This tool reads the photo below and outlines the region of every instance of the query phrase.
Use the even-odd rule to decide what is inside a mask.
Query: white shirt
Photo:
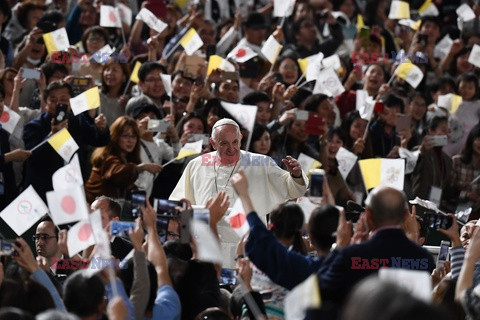
[[[213,158],[217,156],[217,152],[213,152],[199,156],[188,163],[176,187],[170,196],[169,200],[179,200],[186,197],[193,204],[204,205],[210,197],[214,198],[219,192],[225,190],[230,198],[230,203],[233,205],[237,197],[231,184],[231,176],[240,169],[243,169],[248,179],[249,189],[249,193],[255,209],[259,216],[263,217],[281,203],[289,199],[297,198],[303,196],[306,191],[308,180],[304,172],[302,174],[305,184],[301,185],[292,178],[289,172],[282,169],[278,166],[272,158],[263,155],[241,151],[241,158],[238,162],[237,166],[223,166],[213,165]]]

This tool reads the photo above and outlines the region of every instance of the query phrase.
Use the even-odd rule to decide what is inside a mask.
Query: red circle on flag
[[[62,210],[68,214],[72,214],[75,213],[76,209],[76,204],[75,200],[72,196],[68,195],[67,195],[63,197],[60,203]]]
[[[92,234],[93,231],[92,230],[91,225],[86,223],[79,228],[78,235],[78,239],[83,242],[88,240],[88,239]]]
[[[109,14],[109,20],[112,22],[116,22],[117,18],[116,20],[116,16],[114,12],[112,10]]]
[[[241,213],[238,214],[234,216],[230,219],[230,224],[232,228],[241,228],[244,223],[246,222],[246,218],[245,214]]]
[[[246,54],[246,50],[241,48],[242,49],[238,49],[236,53],[236,56],[239,57],[244,57]]]
[[[9,121],[10,119],[10,114],[6,111],[4,110],[0,118],[0,122],[5,123]]]

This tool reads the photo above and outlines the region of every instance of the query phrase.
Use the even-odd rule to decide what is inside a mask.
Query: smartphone
[[[307,134],[313,135],[320,136],[326,133],[323,128],[325,123],[323,118],[317,114],[313,113],[310,113],[308,119],[305,124],[305,130]]]
[[[131,201],[132,207],[139,207],[146,204],[146,192],[143,190],[132,190],[131,193]]]
[[[442,240],[440,246],[440,250],[437,258],[436,267],[437,272],[439,272],[441,268],[443,268],[444,265],[448,258],[450,243],[451,242]]]
[[[200,140],[204,141],[202,143],[202,146],[208,146],[210,142],[209,140],[210,136],[207,134],[193,134],[191,139],[193,140],[190,142],[195,142]]]
[[[303,121],[307,121],[309,117],[309,112],[305,110],[295,110],[295,112],[296,120]]]
[[[220,285],[236,285],[237,283],[237,279],[238,271],[235,269],[228,269],[222,268],[221,272]]]
[[[162,199],[154,199],[154,205],[153,207],[157,214],[157,216],[176,217],[179,215],[179,210],[178,212],[177,207],[179,207],[183,209],[181,210],[186,210],[186,206],[185,202],[177,201]]]
[[[54,124],[58,124],[66,119],[67,116],[68,106],[67,104],[57,104],[55,110],[55,118]]]
[[[432,212],[426,212],[425,215],[428,226],[433,229],[437,229],[439,228],[446,229],[450,228],[453,222],[453,219],[449,216]]]
[[[87,90],[89,86],[89,78],[83,77],[73,77],[71,81],[72,90],[73,90],[75,96],[80,94]]]
[[[25,79],[32,79],[39,80],[41,76],[41,75],[40,71],[33,69],[27,68],[23,68],[22,77]]]
[[[361,28],[359,32],[359,37],[361,40],[364,47],[368,47],[370,43],[370,39],[371,31],[369,27],[364,26],[364,27]]]
[[[205,208],[206,209],[194,209],[193,212],[193,219],[201,221],[208,225],[210,224],[210,210]]]
[[[445,135],[437,135],[429,137],[429,141],[433,148],[434,147],[442,147],[448,144],[448,137]]]
[[[13,248],[13,243],[15,243],[15,240],[0,240],[0,256],[6,256],[13,255],[16,253],[14,247]],[[17,245],[19,245],[18,242]]]
[[[167,131],[168,127],[170,126],[170,122],[162,119],[151,119],[148,121],[147,130],[147,131],[158,132],[162,133]]]
[[[130,229],[134,229],[135,228],[135,224],[134,222],[120,221],[111,221],[110,223],[110,227],[111,235],[114,236],[128,236],[128,233]]]
[[[280,73],[276,72],[275,74],[274,72],[273,78],[275,83],[279,82],[283,82],[283,77]]]
[[[168,230],[168,226],[169,224],[170,218],[162,216],[157,216],[156,220],[157,232],[157,233],[162,244],[166,242]]]
[[[180,242],[183,243],[190,243],[191,237],[190,228],[191,222],[193,218],[193,210],[185,210],[181,212],[181,232]]]
[[[411,127],[411,117],[410,115],[400,114],[396,114],[395,126],[397,132],[402,131]]]
[[[311,171],[311,179],[310,192],[310,196],[315,197],[322,197],[323,193],[323,184],[325,177],[325,171],[322,169],[316,169]]]

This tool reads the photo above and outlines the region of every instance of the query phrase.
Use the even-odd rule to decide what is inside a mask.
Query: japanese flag
[[[75,224],[68,232],[67,240],[67,244],[69,256],[73,256],[79,252],[95,244],[95,239],[92,227],[89,220],[82,220]]]
[[[48,213],[48,208],[31,185],[26,189],[0,213],[0,216],[15,233],[20,236],[32,226],[41,218]]]
[[[112,6],[110,6],[102,5],[100,9],[100,26],[105,27],[109,27],[120,28],[122,27],[120,14],[118,9]]]
[[[77,221],[84,219],[88,219],[88,212],[86,200],[81,186],[77,185],[73,185],[63,189],[52,191],[46,193],[47,200],[50,210],[52,219],[56,225],[60,225]]]
[[[132,21],[132,10],[127,6],[119,2],[120,3],[117,3],[116,7],[118,11],[122,22],[128,25],[130,25]]]
[[[102,270],[102,267],[94,263],[100,259],[111,259],[111,254],[110,243],[108,235],[102,226],[101,217],[101,213],[98,209],[89,215],[89,219],[96,245],[93,254],[90,264],[86,271],[90,276]]]
[[[12,134],[17,124],[20,119],[20,115],[6,106],[5,105],[2,113],[0,117],[0,122],[3,129],[9,133]]]
[[[228,60],[230,58],[239,63],[243,63],[259,55],[249,47],[248,46],[239,44],[227,55]]]
[[[75,154],[70,163],[59,169],[53,174],[52,178],[52,182],[54,190],[59,190],[67,188],[71,186],[83,186],[83,180],[78,156],[79,155]]]
[[[240,198],[237,198],[229,214],[226,218],[229,224],[235,232],[241,239],[245,234],[249,232],[249,225],[246,218],[246,213],[244,209]]]

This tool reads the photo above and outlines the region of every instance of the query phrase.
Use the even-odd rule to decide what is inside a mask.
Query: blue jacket
[[[45,200],[45,193],[53,189],[51,180],[53,173],[64,165],[64,161],[56,151],[51,147],[49,143],[45,143],[33,152],[31,156],[26,160],[24,186],[27,187],[31,184],[40,196]],[[99,130],[95,127],[94,120],[86,112],[76,116],[69,112],[68,117],[68,130],[71,135],[79,147],[79,156],[81,164],[87,161],[85,149],[86,145],[97,146],[97,147],[106,145],[110,139],[110,134],[108,128],[105,130]],[[50,137],[51,125],[52,117],[46,111],[25,125],[23,137],[26,149],[30,150]]]

